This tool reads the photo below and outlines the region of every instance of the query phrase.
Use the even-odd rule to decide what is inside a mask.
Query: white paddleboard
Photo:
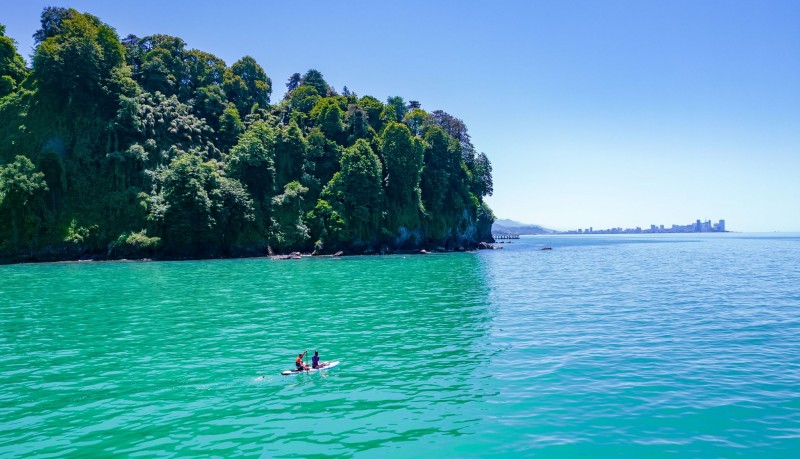
[[[315,372],[323,370],[327,370],[334,367],[339,365],[340,361],[335,361],[331,362],[323,362],[323,366],[319,368],[310,368],[307,370],[286,370],[280,373],[282,375],[289,375],[303,373],[308,373]]]

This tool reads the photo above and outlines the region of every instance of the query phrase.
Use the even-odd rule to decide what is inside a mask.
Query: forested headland
[[[462,120],[443,111],[424,111],[419,102],[391,96],[384,102],[368,95],[359,96],[344,86],[337,92],[316,69],[290,75],[283,98],[273,101],[273,81],[252,57],[245,56],[229,66],[213,54],[190,48],[181,38],[165,35],[119,37],[115,29],[91,14],[51,6],[43,11],[29,68],[0,24],[0,258],[4,262],[62,260],[85,258],[184,258],[254,256],[295,251],[322,253],[372,253],[425,248],[451,250],[473,247],[490,236],[493,214],[482,198],[492,193],[491,165],[485,154],[477,152]]]

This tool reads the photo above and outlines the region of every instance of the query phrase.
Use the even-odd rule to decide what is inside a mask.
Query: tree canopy
[[[17,50],[16,43],[10,38],[5,35],[5,27],[0,23],[0,98],[15,91],[17,87],[27,75],[28,72],[25,66],[24,60]]]
[[[463,121],[443,111],[426,112],[419,101],[393,96],[384,101],[369,95],[359,97],[345,86],[340,96],[317,69],[294,73],[286,81],[286,96],[272,104],[272,79],[255,59],[246,55],[229,66],[210,52],[193,49],[181,38],[163,34],[119,37],[114,28],[94,16],[68,8],[47,7],[42,13],[30,70],[0,25],[0,260],[41,260],[79,257],[134,256],[187,257],[258,255],[278,252],[301,251],[362,253],[402,249],[471,247],[488,238],[493,215],[482,199],[493,191],[489,157],[475,150]]]

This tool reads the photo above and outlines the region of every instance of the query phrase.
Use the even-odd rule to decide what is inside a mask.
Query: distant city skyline
[[[690,233],[713,232],[728,232],[725,220],[722,219],[715,223],[710,220],[702,221],[698,219],[693,223],[684,225],[674,224],[670,226],[651,224],[649,228],[643,228],[639,226],[632,228],[627,228],[617,227],[602,229],[594,229],[594,227],[580,228],[576,230],[563,231],[560,233],[573,234],[627,234],[650,233],[654,234],[659,233]]]
[[[494,195],[486,199],[496,215],[561,230],[587,227],[630,227],[656,221],[692,221],[699,216],[725,215],[738,231],[800,231],[800,28],[800,2],[792,0],[639,2],[634,0],[553,2],[514,0],[492,4],[477,1],[405,2],[332,1],[311,3],[318,14],[303,14],[294,3],[228,1],[223,9],[215,2],[199,1],[191,3],[144,0],[129,2],[31,0],[5,3],[1,22],[7,26],[6,35],[18,41],[20,52],[29,62],[42,8],[53,5],[69,6],[95,15],[115,28],[120,36],[166,34],[183,38],[189,47],[213,53],[230,65],[245,54],[255,57],[273,81],[272,102],[282,99],[289,76],[312,68],[320,70],[331,85],[383,100],[392,95],[420,101],[426,111],[441,109],[465,121],[476,149],[487,154],[493,165]],[[402,24],[387,34],[389,20]]]
[[[493,226],[493,235],[558,234],[628,234],[657,233],[679,233],[732,232],[723,218],[716,222],[698,219],[688,224],[672,224],[668,226],[663,224],[651,224],[647,227],[638,226],[625,228],[620,226],[605,228],[597,228],[590,226],[583,228],[564,230],[557,230],[540,225],[527,223],[506,219],[498,219]]]

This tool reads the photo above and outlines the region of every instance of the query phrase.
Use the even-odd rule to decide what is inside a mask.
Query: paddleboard
[[[339,365],[340,361],[335,361],[331,362],[323,362],[323,366],[319,368],[311,368],[307,370],[286,370],[280,373],[282,375],[289,375],[303,373],[307,373],[316,372],[322,370],[327,370],[334,367]]]

